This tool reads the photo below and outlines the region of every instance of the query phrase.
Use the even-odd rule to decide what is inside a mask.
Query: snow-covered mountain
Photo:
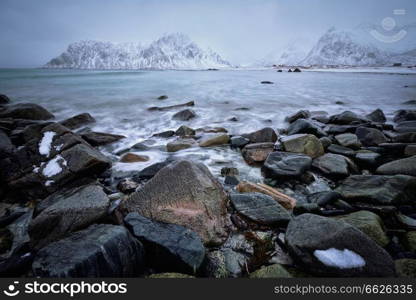
[[[307,56],[308,52],[313,44],[310,40],[302,38],[303,39],[298,39],[294,40],[282,48],[271,52],[261,60],[255,62],[253,65],[258,66],[264,66],[281,65],[292,66],[297,65]]]
[[[71,44],[64,53],[48,62],[45,66],[47,68],[65,68],[88,69],[197,69],[218,68],[231,67],[230,63],[221,58],[221,56],[209,49],[205,51],[199,47],[185,35],[180,33],[166,35],[146,46],[131,43],[117,44],[108,42],[92,41],[83,41]]]

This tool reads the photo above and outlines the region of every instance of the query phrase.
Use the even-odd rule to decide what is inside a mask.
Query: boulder
[[[32,245],[38,249],[73,232],[86,227],[96,222],[106,216],[107,210],[109,206],[109,199],[100,186],[96,185],[90,185],[78,188],[63,192],[58,192],[50,196],[42,201],[40,207],[37,208],[36,215],[30,224],[29,231]]]
[[[0,105],[2,105],[10,103],[10,99],[5,95],[4,94],[0,94]]]
[[[330,119],[330,123],[341,125],[349,125],[353,123],[362,123],[367,122],[367,120],[350,111],[346,111],[340,114],[331,116]]]
[[[17,104],[9,105],[0,111],[0,118],[26,119],[33,120],[48,120],[54,118],[54,115],[41,106],[36,104],[28,103],[21,103]]]
[[[313,158],[320,156],[324,154],[324,150],[322,145],[320,141],[316,136],[309,134],[298,134],[294,135],[287,136],[281,139],[282,144],[285,151],[290,152],[299,153],[303,153]]]
[[[386,175],[396,175],[400,174],[405,175],[416,176],[416,155],[410,157],[397,160],[384,164],[377,168],[376,172],[377,174]]]
[[[120,158],[120,162],[125,163],[143,162],[146,162],[150,160],[150,159],[148,156],[144,155],[140,155],[132,153],[126,153]]]
[[[82,113],[67,119],[60,122],[60,124],[72,130],[76,129],[88,124],[96,122],[96,120],[88,113]]]
[[[393,117],[394,122],[399,123],[405,121],[415,121],[416,119],[416,110],[400,110],[396,112],[394,118]]]
[[[194,111],[189,109],[186,109],[174,114],[172,117],[174,120],[189,121],[191,119],[196,117],[196,115]]]
[[[416,132],[416,121],[404,121],[397,124],[394,129],[398,132],[403,133],[412,132]]]
[[[342,146],[354,149],[358,149],[361,147],[361,143],[358,139],[357,135],[350,133],[343,133],[345,134],[340,134],[335,136],[336,141]]]
[[[250,143],[275,143],[277,140],[277,135],[273,128],[267,127],[260,130],[247,134],[245,134],[241,135],[245,138],[249,139]]]
[[[349,148],[335,144],[331,144],[327,149],[327,151],[331,153],[338,154],[346,156],[351,157],[355,156],[356,152],[350,148]]]
[[[406,259],[401,259],[395,260],[395,264],[397,275],[398,277],[403,278],[412,278],[412,279],[416,278],[416,259],[408,259],[404,258]]]
[[[274,149],[274,143],[256,143],[252,144],[248,144],[242,149],[242,153],[243,157],[247,163],[251,165],[255,164],[262,163],[266,160],[268,156]]]
[[[374,128],[360,127],[355,132],[358,138],[364,146],[378,146],[379,144],[386,143],[387,139],[385,135],[379,130]]]
[[[292,278],[293,276],[280,264],[274,264],[272,265],[263,267],[253,272],[248,276],[251,278]]]
[[[385,123],[387,121],[386,117],[384,113],[381,109],[377,109],[370,113],[371,114],[366,115],[366,118],[374,122],[379,123]]]
[[[312,134],[318,137],[322,137],[327,135],[323,130],[312,121],[303,119],[299,119],[290,124],[290,125],[287,130],[288,135],[300,134],[301,133]]]
[[[227,144],[229,143],[229,135],[219,133],[221,134],[208,135],[202,138],[199,142],[199,146],[202,147],[209,147]]]
[[[166,95],[162,95],[157,98],[159,100],[164,100],[168,99],[168,96]]]
[[[94,278],[103,277],[131,277],[139,275],[143,271],[144,253],[142,244],[133,237],[125,227],[112,225],[100,224],[102,225],[93,225],[81,231],[75,232],[66,238],[50,244],[39,250],[32,265],[34,276],[63,278],[72,277],[90,277]]]
[[[193,147],[194,147],[198,145],[196,141],[194,139],[188,138],[179,138],[175,140],[171,142],[170,142],[166,145],[168,153],[169,152],[175,152]]]
[[[306,110],[300,110],[294,114],[287,117],[286,120],[288,123],[292,123],[296,121],[296,120],[303,119],[307,119],[311,117],[311,115],[310,111]]]
[[[88,132],[83,134],[82,133],[82,138],[87,141],[87,142],[93,146],[100,146],[110,144],[118,141],[126,137],[125,136],[99,132]]]
[[[291,217],[287,210],[283,207],[271,197],[267,195],[259,193],[244,193],[240,194],[231,194],[230,197],[231,202],[238,213],[243,216],[254,222],[265,225],[284,225],[288,223]]]
[[[240,193],[257,193],[255,192],[261,193],[267,195],[271,197],[285,208],[289,210],[292,210],[296,205],[296,201],[295,199],[288,196],[269,186],[264,184],[257,184],[249,182],[240,182],[236,188],[236,190]]]
[[[160,271],[180,272],[193,274],[200,268],[205,256],[205,248],[199,236],[191,230],[179,225],[163,223],[151,220],[142,216],[137,213],[130,213],[125,217],[124,221],[134,236],[142,242],[146,250],[148,264],[152,267]]]
[[[233,136],[232,138],[231,136],[230,143],[231,147],[240,148],[244,147],[246,145],[250,142],[250,140],[241,136]]]
[[[361,151],[356,153],[355,157],[355,161],[360,165],[365,168],[371,169],[372,170],[378,167],[379,164],[381,159],[381,155],[378,153],[373,152],[369,151]]]
[[[416,132],[405,132],[407,133],[402,133],[397,135],[392,138],[392,141],[395,143],[416,143]]]
[[[291,220],[288,225],[285,237],[289,251],[298,262],[302,266],[310,272],[320,275],[328,276],[351,277],[393,277],[395,274],[395,269],[393,261],[388,253],[365,234],[359,230],[345,222],[332,219],[311,214],[303,214]]]
[[[306,171],[310,169],[312,163],[312,159],[308,156],[303,154],[283,152],[279,152],[279,151],[270,153],[261,169],[263,174],[267,178],[283,179],[294,178],[298,178],[302,176]]]
[[[338,219],[343,221],[355,227],[360,230],[367,235],[376,242],[379,246],[384,247],[389,243],[389,239],[386,234],[383,227],[383,222],[381,218],[376,214],[372,212],[363,210],[361,211],[355,212],[339,217]]]
[[[225,226],[226,207],[227,197],[220,183],[215,179],[206,166],[202,164],[189,161],[177,161],[166,166],[162,169],[150,180],[141,188],[131,195],[126,200],[121,203],[120,210],[126,214],[132,212],[137,212],[143,216],[151,218],[156,221],[177,224],[193,230],[198,233],[203,240],[205,244],[219,244],[227,234],[224,228]]]
[[[331,178],[341,178],[349,176],[349,165],[346,157],[336,154],[328,153],[314,159],[312,163],[312,166],[317,169],[325,175]]]
[[[163,168],[171,163],[172,162],[167,160],[165,161],[153,164],[147,167],[142,170],[137,174],[133,176],[133,179],[138,182],[142,181],[143,180],[148,180],[152,178]]]
[[[309,194],[307,197],[309,203],[315,203],[321,207],[324,207],[329,204],[332,204],[341,198],[341,196],[339,193],[331,191],[321,191],[323,192],[312,193],[314,194]]]
[[[171,130],[167,130],[169,131],[158,132],[160,133],[153,134],[153,137],[156,137],[167,138],[171,137],[175,135],[175,131]]]
[[[354,133],[356,129],[357,127],[358,129],[358,125],[328,125],[325,129],[325,131],[329,134],[335,135],[349,132],[352,133]]]
[[[1,159],[10,155],[16,150],[9,137],[1,130],[0,131],[0,159]]]
[[[352,175],[343,181],[339,187],[334,190],[339,193],[340,193],[343,198],[348,201],[352,201],[367,202],[372,204],[391,205],[407,203],[414,201],[414,195],[416,192],[416,178],[405,175],[386,176],[380,175]]]
[[[195,131],[195,130],[185,125],[182,125],[176,130],[174,134],[181,137],[190,136],[194,136],[196,132]]]

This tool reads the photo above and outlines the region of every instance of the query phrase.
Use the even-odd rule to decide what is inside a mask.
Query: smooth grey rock
[[[397,160],[381,165],[376,171],[377,174],[386,175],[396,175],[400,174],[405,175],[416,176],[416,155],[410,157]]]
[[[301,133],[312,134],[318,137],[322,137],[327,135],[323,130],[312,121],[303,119],[299,119],[292,123],[291,123],[287,130],[288,135],[299,134]]]
[[[43,120],[48,120],[54,118],[54,115],[41,106],[36,104],[28,103],[18,103],[20,104],[15,104],[7,106],[2,110],[0,112],[0,118],[7,118],[9,117],[15,119]]]
[[[247,134],[243,134],[242,136],[250,140],[250,143],[275,143],[277,140],[277,135],[273,128],[269,128],[271,127],[267,127],[260,130]]]
[[[333,178],[341,178],[349,176],[349,167],[348,162],[346,157],[336,154],[328,153],[314,159],[312,163],[312,166],[322,172],[326,176]]]
[[[196,115],[194,111],[189,109],[186,109],[174,114],[172,117],[174,120],[189,121],[191,119],[196,117]]]
[[[272,178],[281,179],[294,178],[302,176],[306,171],[310,169],[312,163],[312,159],[308,156],[303,154],[283,152],[271,152],[262,167],[262,172],[266,178]]]
[[[97,121],[88,113],[82,113],[67,119],[60,122],[60,124],[72,130],[83,126],[89,124],[94,123]]]
[[[361,143],[358,139],[357,135],[350,133],[343,133],[345,134],[340,134],[335,136],[336,141],[341,145],[341,146],[350,148],[357,149],[361,147]]]
[[[380,144],[387,142],[387,139],[385,135],[379,130],[374,128],[360,127],[356,129],[356,134],[358,138],[364,146],[377,146]]]

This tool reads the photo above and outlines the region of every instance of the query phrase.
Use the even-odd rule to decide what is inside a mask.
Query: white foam
[[[317,259],[327,266],[340,268],[341,269],[345,269],[356,268],[365,266],[366,262],[361,256],[354,252],[348,249],[340,250],[334,248],[330,248],[326,250],[315,250],[314,255]]]
[[[45,182],[45,186],[50,186],[55,182],[52,180],[48,180]]]
[[[53,139],[53,138],[56,134],[56,133],[52,131],[48,131],[46,132],[45,132],[41,141],[39,144],[39,153],[48,157],[50,154],[51,146]]]
[[[53,159],[52,159],[47,163],[42,172],[44,176],[49,177],[51,177],[56,175],[62,172],[62,167],[60,166],[67,166],[67,162],[66,161],[62,156],[58,155]]]

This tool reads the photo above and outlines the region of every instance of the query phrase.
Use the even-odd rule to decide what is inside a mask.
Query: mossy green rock
[[[160,273],[156,274],[153,274],[147,277],[150,278],[195,278],[194,276],[186,275],[188,274],[176,273]]]
[[[279,264],[276,264],[264,267],[263,267],[250,274],[249,278],[290,278],[294,277],[281,265]]]
[[[416,252],[416,231],[409,231],[411,232],[407,232],[406,237],[407,241],[407,245],[410,251]]]
[[[367,235],[372,239],[378,244],[383,247],[384,247],[390,242],[383,228],[383,222],[381,218],[376,214],[369,211],[365,211],[363,210],[339,217],[339,219],[355,227],[360,230]]]
[[[398,277],[416,278],[416,259],[400,259],[395,261],[396,271]]]

